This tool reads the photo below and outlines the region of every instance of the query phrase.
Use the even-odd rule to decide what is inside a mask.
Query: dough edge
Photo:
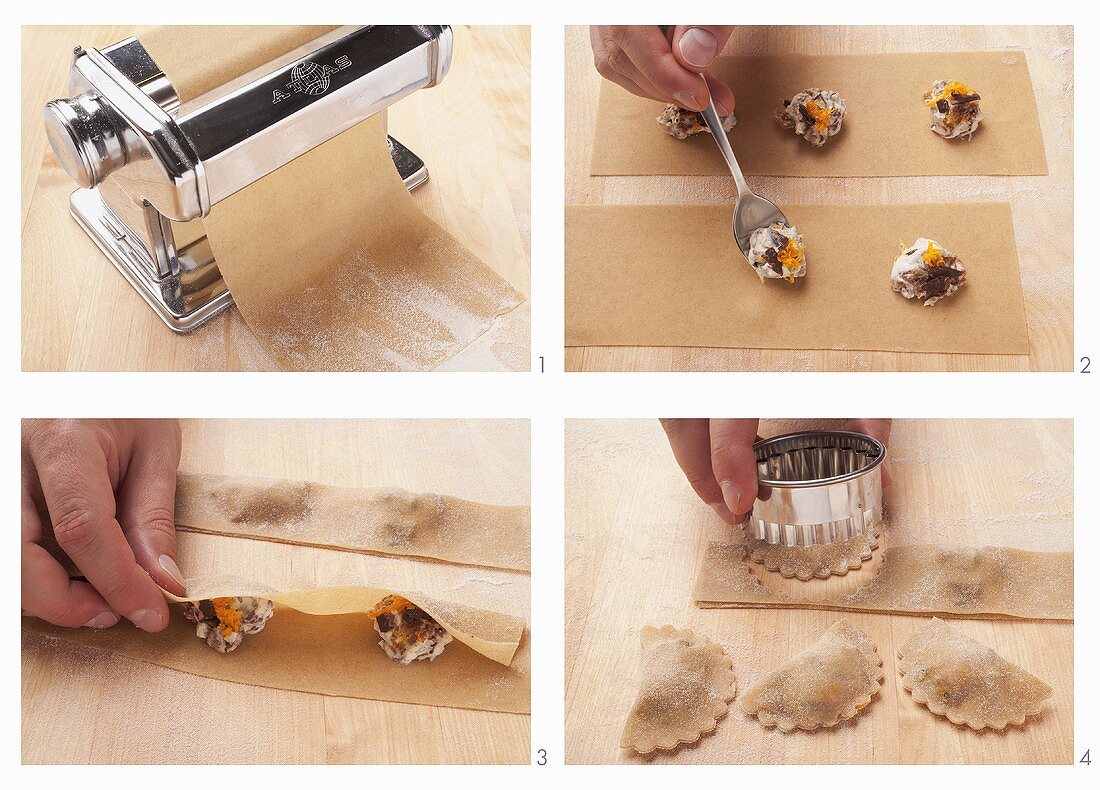
[[[861,551],[858,558],[854,556],[835,568],[829,568],[807,575],[798,574],[796,565],[779,557],[773,557],[771,563],[768,560],[764,545],[750,539],[742,526],[742,536],[747,557],[770,572],[777,572],[787,579],[796,578],[802,581],[809,581],[814,578],[823,580],[836,576],[845,576],[849,571],[862,569],[863,563],[871,560],[880,545],[880,531],[877,524],[872,533],[867,536],[868,540],[866,550]]]

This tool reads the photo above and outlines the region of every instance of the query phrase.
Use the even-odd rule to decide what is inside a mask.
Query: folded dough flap
[[[400,595],[425,611],[455,639],[494,662],[510,666],[522,638],[526,624],[522,618],[436,599],[418,592],[408,592],[362,586],[322,587],[289,591],[283,591],[235,577],[218,577],[207,579],[191,579],[184,582],[189,594],[185,597],[179,597],[165,591],[165,598],[176,603],[195,602],[217,598],[248,597],[264,598],[302,613],[317,616],[357,614],[368,615],[386,595]]]

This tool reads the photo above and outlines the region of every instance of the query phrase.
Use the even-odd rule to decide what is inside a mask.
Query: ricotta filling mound
[[[894,261],[891,276],[892,288],[908,299],[924,300],[924,306],[931,306],[941,299],[954,293],[966,282],[965,270],[958,257],[933,240],[920,237]]]
[[[185,601],[183,605],[185,618],[196,624],[196,635],[206,641],[209,646],[221,653],[233,652],[241,643],[245,634],[260,633],[274,613],[274,603],[266,599],[251,597],[227,597],[203,600],[198,602]]]
[[[701,113],[681,108],[674,104],[669,104],[657,118],[657,123],[672,137],[682,140],[703,132],[711,133]],[[723,129],[728,132],[736,125],[736,116],[732,114],[720,118]]]
[[[792,130],[816,147],[824,145],[828,138],[839,133],[841,129],[846,110],[845,100],[835,91],[812,88],[795,94],[790,100],[783,101],[783,109],[776,112],[775,117],[778,123],[784,128]]]
[[[793,284],[796,278],[805,276],[806,268],[805,247],[802,236],[798,234],[796,228],[777,222],[769,226],[755,229],[750,236],[749,262],[762,281],[766,279],[784,279]]]
[[[962,82],[954,81],[937,80],[931,90],[924,93],[922,97],[932,114],[931,130],[943,137],[948,139],[960,137],[970,140],[984,117],[979,106],[981,96]]]
[[[378,644],[388,657],[406,666],[416,660],[433,660],[441,655],[446,645],[453,641],[453,637],[426,612],[401,596],[391,595],[383,599],[368,616],[374,618],[374,627],[381,638]]]

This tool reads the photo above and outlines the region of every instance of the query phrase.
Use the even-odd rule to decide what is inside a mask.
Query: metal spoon
[[[746,181],[733,153],[727,134],[723,128],[712,99],[709,106],[703,109],[702,114],[732,174],[737,191],[737,198],[733,218],[733,233],[736,242],[747,261],[749,256],[751,234],[756,229],[780,222],[789,227],[786,217],[774,203],[753,193]]]

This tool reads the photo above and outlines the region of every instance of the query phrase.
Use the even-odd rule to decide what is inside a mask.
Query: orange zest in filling
[[[931,106],[937,104],[940,100],[949,98],[952,95],[969,95],[973,93],[970,87],[958,81],[954,81],[946,84],[938,93],[933,94],[929,91],[928,97],[925,101],[926,105]]]
[[[242,612],[235,606],[233,598],[213,598],[212,603],[219,621],[218,629],[223,638],[228,639],[233,633],[240,631],[242,620]]]
[[[414,604],[401,596],[391,595],[383,599],[367,616],[371,618],[376,618],[384,614],[394,614],[411,609],[417,608]]]
[[[828,108],[816,101],[811,101],[804,105],[809,113],[815,120],[815,127],[818,132],[824,132],[827,128],[829,124],[831,116],[831,112]]]
[[[927,265],[932,268],[940,267],[946,265],[942,255],[942,249],[937,246],[934,242],[929,241],[926,249],[922,256],[922,258]]]
[[[804,263],[804,247],[798,243],[797,239],[789,239],[785,247],[777,252],[778,259],[783,266],[792,273],[785,278],[793,284],[796,279],[793,272],[798,270]]]

